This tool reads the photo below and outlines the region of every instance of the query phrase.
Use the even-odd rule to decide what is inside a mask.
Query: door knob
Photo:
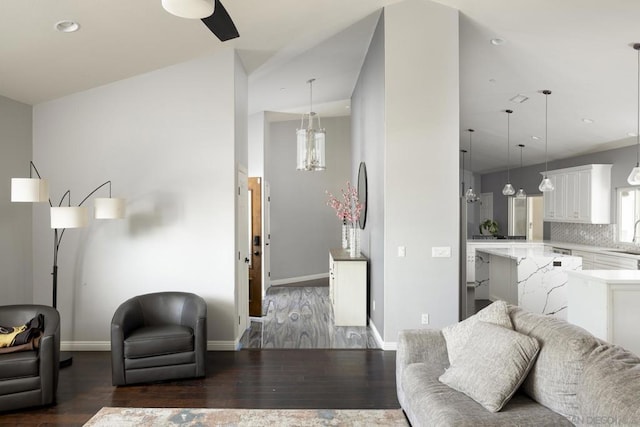
[[[248,264],[250,262],[249,258],[245,257],[244,262]]]
[[[260,252],[258,251],[256,251],[252,254],[255,256],[260,256]]]

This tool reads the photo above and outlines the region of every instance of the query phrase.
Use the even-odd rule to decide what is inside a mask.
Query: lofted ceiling
[[[228,48],[236,48],[249,76],[249,112],[266,111],[298,113],[308,110],[309,90],[306,81],[314,77],[314,109],[326,115],[348,115],[348,103],[381,8],[400,0],[324,0],[317,2],[293,0],[222,0],[242,36],[221,44],[199,20],[180,19],[164,11],[159,0],[1,0],[0,5],[0,95],[33,105]],[[473,127],[473,170],[486,173],[506,167],[506,108],[515,110],[511,117],[511,147],[524,143],[524,165],[544,162],[545,110],[543,89],[550,89],[548,129],[549,159],[556,159],[636,143],[628,133],[637,131],[637,53],[629,45],[640,40],[640,2],[633,0],[435,0],[460,11],[461,148],[468,148],[469,138],[465,129]],[[80,31],[69,34],[55,32],[53,24],[66,18],[80,22]],[[508,100],[519,93],[529,98],[519,105]],[[512,150],[511,165],[519,163],[518,153]],[[505,43],[495,46],[489,42],[498,37]]]

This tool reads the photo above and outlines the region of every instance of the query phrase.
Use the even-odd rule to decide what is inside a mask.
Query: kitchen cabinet
[[[596,253],[593,256],[593,270],[638,270],[638,260],[631,258],[613,255]]]
[[[582,259],[582,270],[595,270],[595,263],[594,265],[595,254],[591,252],[582,251],[576,250],[572,250],[571,253],[575,256],[580,256]]]
[[[367,258],[363,256],[350,257],[348,251],[333,248],[330,252],[330,269],[329,273],[330,291],[330,300],[333,306],[335,326],[367,326]]]
[[[553,183],[555,190],[543,193],[544,205],[544,221],[603,224],[610,223],[611,175],[611,165],[601,164],[592,164],[577,167],[548,171],[546,174]]]
[[[640,304],[640,271],[570,271],[568,283],[568,321],[585,329],[597,337],[610,343],[619,345],[635,353],[640,355],[640,330],[637,325],[640,324],[640,312],[637,308]]]

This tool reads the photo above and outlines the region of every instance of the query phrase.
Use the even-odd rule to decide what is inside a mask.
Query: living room
[[[231,44],[228,48],[215,49],[134,75],[126,75],[126,57],[115,62],[123,75],[111,81],[63,94],[45,95],[37,101],[20,100],[8,90],[0,99],[0,131],[3,147],[0,201],[5,304],[30,303],[51,305],[52,234],[47,206],[10,203],[9,178],[28,176],[30,160],[50,182],[50,193],[56,202],[70,188],[73,204],[105,180],[111,180],[113,196],[127,199],[127,218],[120,221],[92,221],[87,229],[66,231],[58,262],[58,308],[60,312],[62,349],[76,353],[110,351],[109,325],[116,308],[128,298],[145,293],[174,290],[196,293],[207,301],[208,353],[234,352],[244,331],[237,320],[244,303],[239,290],[237,195],[238,166],[250,167],[254,141],[248,123],[262,113],[250,111],[252,78],[240,56],[249,46]],[[371,38],[349,96],[351,109],[351,181],[355,181],[359,163],[365,161],[369,175],[370,210],[361,245],[370,262],[370,323],[376,330],[385,354],[394,352],[400,330],[423,328],[422,315],[428,312],[429,328],[441,328],[459,321],[459,238],[459,145],[461,141],[459,59],[459,15],[456,9],[422,0],[370,2],[349,18],[350,25],[377,13]],[[346,7],[335,0],[322,7],[325,19],[336,24],[301,35],[320,42],[328,29],[345,30],[346,20],[324,9]],[[432,247],[449,247],[450,257],[432,257]],[[84,53],[84,62],[100,61],[100,55]],[[306,78],[322,76],[306,76],[299,81],[306,102]],[[155,44],[178,43],[168,36]],[[398,258],[398,246],[406,247],[406,256]],[[246,26],[260,20],[258,12]],[[299,230],[302,247],[306,230]],[[61,70],[55,79],[68,79]],[[333,224],[338,239],[340,223]],[[283,10],[296,2],[283,2]],[[73,383],[62,393],[72,393]],[[319,86],[315,96],[324,97]]]

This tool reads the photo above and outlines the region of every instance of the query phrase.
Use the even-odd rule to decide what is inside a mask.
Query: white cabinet
[[[611,165],[599,164],[591,164],[570,168],[548,171],[547,175],[554,185],[555,190],[544,193],[544,221],[603,224],[610,223],[611,175]]]
[[[568,283],[568,321],[585,329],[597,337],[613,344],[619,345],[635,353],[640,355],[640,310],[637,309],[640,304],[640,271],[596,271],[590,272],[570,271]]]
[[[572,250],[572,255],[582,257],[582,270],[595,270],[594,263],[594,258],[595,254],[591,252],[575,250]]]
[[[367,322],[367,258],[361,256],[353,258],[350,257],[348,251],[340,249],[331,249],[330,254],[330,297],[334,313],[334,324],[337,326],[366,326]]]

